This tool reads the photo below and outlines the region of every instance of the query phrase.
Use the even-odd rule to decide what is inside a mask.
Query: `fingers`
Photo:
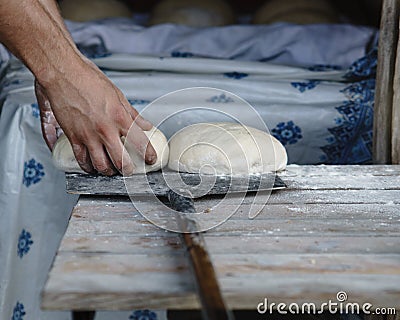
[[[147,131],[151,130],[153,127],[152,123],[145,119],[140,115],[136,109],[131,106],[127,108],[128,113],[130,114],[132,118],[136,123],[142,130]]]
[[[129,134],[125,134],[126,138],[130,144],[134,146],[134,147],[142,158],[144,158],[147,164],[154,164],[157,159],[157,154],[154,148],[151,144],[147,136],[138,125],[134,122],[131,126],[129,130]]]
[[[75,143],[71,142],[72,148],[76,159],[80,167],[86,172],[91,174],[96,173],[96,171],[93,166],[91,160],[88,150],[83,144]]]
[[[97,172],[103,175],[110,176],[114,175],[121,171],[122,165],[124,165],[125,170],[129,175],[133,174],[134,168],[127,152],[123,153],[124,149],[120,140],[116,139],[119,144],[117,148],[112,148],[111,152],[107,151],[106,150],[101,142],[91,139],[87,146],[80,142],[74,141],[76,139],[70,139],[74,155],[79,165],[85,172],[93,174]],[[110,159],[116,159],[114,161]]]
[[[123,103],[125,110],[129,113],[131,118],[134,120],[133,123],[130,123],[130,127],[128,132],[121,131],[122,136],[127,136],[128,142],[132,144],[138,152],[142,158],[144,158],[146,163],[151,165],[155,163],[157,159],[157,154],[154,148],[150,142],[148,136],[142,131],[148,131],[152,129],[153,125],[142,117],[139,114],[129,103],[125,104]],[[126,101],[125,97],[122,97],[124,102]]]
[[[129,131],[128,141],[133,144],[135,148],[144,159],[146,163],[151,165],[155,163],[157,159],[157,154],[154,148],[147,137],[142,130],[146,131],[150,131],[153,127],[152,123],[145,119],[139,114],[137,110],[130,105],[121,91],[118,90],[119,99],[127,112],[134,121],[130,126]],[[126,132],[122,132],[122,136],[126,136]]]
[[[136,168],[124,146],[120,136],[125,134],[121,134],[113,127],[106,127],[98,130],[99,135],[94,135],[84,129],[81,132],[82,136],[80,138],[76,137],[70,139],[74,154],[80,167],[85,171],[89,173],[93,173],[97,172],[104,175],[111,176],[119,172],[125,175],[132,175]],[[129,131],[128,140],[142,158],[144,158],[147,164],[152,164],[156,161],[157,155],[148,138],[141,128],[133,122]],[[131,121],[127,120],[126,126]]]
[[[125,176],[129,176],[133,174],[136,168],[123,144],[123,142],[122,137],[118,144],[112,144],[112,147],[107,147],[107,152],[109,156],[112,161],[114,166],[119,172]],[[113,159],[117,159],[118,160],[113,160]]]
[[[151,130],[153,126],[152,123],[142,117],[138,112],[126,99],[122,92],[119,92],[119,98],[125,109],[130,115],[131,117],[142,130],[147,131]]]

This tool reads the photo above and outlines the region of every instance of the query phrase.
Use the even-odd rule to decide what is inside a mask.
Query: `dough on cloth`
[[[277,139],[265,132],[254,128],[234,123],[199,123],[184,128],[173,136],[169,141],[170,147],[170,152],[168,166],[172,170],[184,172],[211,174],[248,174],[265,173],[273,171],[279,171],[286,168],[287,160],[286,150],[283,146]]]
[[[156,163],[149,165],[145,163],[143,158],[139,154],[134,147],[128,143],[124,143],[124,145],[128,152],[135,166],[135,170],[134,173],[144,173],[158,170],[167,165],[169,153],[169,148],[167,140],[164,134],[159,130],[154,127],[149,131],[143,131],[149,139],[157,154],[157,159]],[[52,157],[54,165],[59,169],[66,172],[85,173],[80,167],[74,156],[71,144],[65,134],[62,134],[58,139],[52,151]],[[126,139],[121,138],[122,142]]]
[[[181,24],[193,27],[206,27],[227,25],[235,23],[234,14],[228,3],[223,0],[163,0],[155,6],[151,15],[150,24],[151,25],[166,23],[172,23]]]
[[[63,17],[64,18],[69,20],[81,22],[106,18],[117,17],[126,17],[128,18],[132,16],[132,13],[129,7],[121,1],[115,0],[64,0],[60,2],[60,10]]]

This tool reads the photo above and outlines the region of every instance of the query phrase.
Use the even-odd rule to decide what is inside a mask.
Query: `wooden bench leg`
[[[95,311],[72,311],[72,319],[75,320],[94,320],[95,316]]]

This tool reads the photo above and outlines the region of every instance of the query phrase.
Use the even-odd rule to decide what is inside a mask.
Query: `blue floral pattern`
[[[305,92],[306,90],[310,90],[315,88],[320,82],[321,81],[315,80],[309,80],[305,82],[291,82],[291,84],[294,88],[298,89],[301,93]]]
[[[272,135],[280,141],[283,145],[294,144],[298,142],[299,140],[303,138],[301,128],[298,126],[292,121],[287,121],[289,122],[282,122],[278,123],[276,127],[271,130]]]
[[[17,247],[17,253],[20,258],[21,258],[29,252],[30,248],[33,243],[32,237],[30,232],[28,232],[24,229],[23,229],[19,237]]]
[[[320,149],[325,153],[321,158],[324,163],[331,164],[363,164],[371,162],[372,154],[372,137],[375,79],[369,79],[351,84],[341,91],[349,98],[336,108],[340,115],[335,121],[337,126],[328,129],[332,136],[327,139],[328,144]]]
[[[182,58],[189,58],[194,56],[194,54],[190,52],[182,52],[178,51],[175,51],[171,52],[171,57]]]
[[[43,165],[32,158],[24,163],[24,165],[23,184],[27,187],[28,187],[39,182],[45,174]]]
[[[249,76],[248,75],[247,73],[238,72],[234,71],[235,72],[230,72],[224,73],[224,76],[228,78],[237,79],[241,79]]]
[[[36,118],[39,118],[40,114],[40,112],[39,107],[37,103],[32,103],[31,106],[32,112],[32,116]]]
[[[376,46],[364,57],[359,59],[352,64],[344,77],[347,79],[356,79],[371,78],[375,78],[376,75],[377,61],[378,50]]]
[[[17,301],[16,305],[13,310],[13,314],[11,320],[22,320],[26,313],[24,309],[24,305],[22,303],[18,302]]]
[[[336,65],[331,65],[317,64],[312,66],[311,66],[307,68],[309,71],[317,72],[332,71],[339,70],[343,69],[341,67]]]
[[[155,312],[154,312],[150,310],[146,309],[144,310],[137,310],[132,313],[132,315],[130,315],[129,320],[157,320],[157,316]]]
[[[128,102],[133,106],[142,105],[146,105],[150,103],[150,101],[149,100],[139,99],[128,99]]]
[[[218,103],[230,103],[235,101],[230,97],[226,96],[223,92],[222,94],[214,96],[206,100],[207,102]]]

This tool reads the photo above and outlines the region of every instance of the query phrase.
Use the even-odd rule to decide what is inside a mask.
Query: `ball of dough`
[[[335,23],[339,22],[337,11],[329,1],[330,0],[299,0],[295,1],[289,0],[269,0],[259,9],[257,11],[253,19],[253,23],[258,24],[268,24],[278,22],[287,22],[299,24],[324,23]]]
[[[193,27],[206,27],[227,25],[235,23],[234,14],[230,6],[224,0],[163,0],[155,6],[151,15],[150,24],[151,25],[166,23],[170,23],[181,24]]]
[[[134,173],[144,173],[159,170],[167,164],[169,155],[169,149],[168,142],[164,134],[159,130],[153,127],[153,129],[149,131],[144,131],[149,139],[157,154],[157,162],[151,165],[146,164],[143,159],[132,145],[125,143],[124,144],[136,168]],[[85,173],[80,167],[73,153],[72,147],[67,137],[63,134],[58,139],[52,151],[52,157],[54,165],[59,169],[66,172]],[[120,140],[124,142],[124,138]]]
[[[106,18],[117,17],[131,17],[132,15],[130,8],[122,2],[117,0],[63,0],[60,4],[61,15],[66,19],[81,22],[100,19]]]
[[[263,173],[283,170],[286,168],[287,160],[286,150],[280,142],[272,136],[263,131],[250,127],[234,123],[201,123],[186,127],[174,135],[170,141],[170,151],[168,167],[173,170],[193,173],[216,174],[248,174]]]

